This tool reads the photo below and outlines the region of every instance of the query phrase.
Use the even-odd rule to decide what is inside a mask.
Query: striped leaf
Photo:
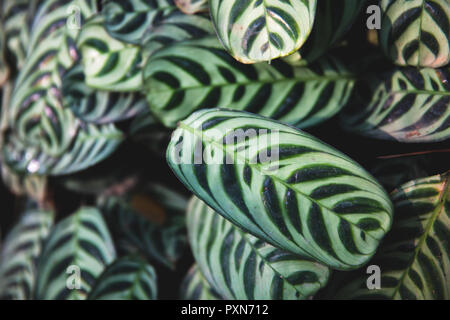
[[[33,174],[23,174],[16,172],[7,166],[6,163],[2,163],[1,168],[1,175],[3,184],[14,194],[20,196],[25,196],[35,200],[38,204],[42,204],[45,200],[48,194],[47,185],[48,180],[46,176],[42,176]]]
[[[15,227],[11,230],[2,246],[0,257],[0,299],[17,300],[26,300],[31,299],[36,279],[36,260],[39,256],[41,252],[43,242],[48,235],[53,222],[53,213],[45,211],[29,210],[24,213]]]
[[[183,13],[188,14],[193,14],[201,12],[205,12],[209,11],[208,0],[174,0],[174,1],[176,5]]]
[[[104,270],[105,266],[111,263],[115,257],[115,250],[108,230],[100,212],[96,208],[84,207],[57,224],[46,241],[38,265],[35,298],[43,300],[84,300],[96,280]],[[78,274],[80,282],[76,281]],[[77,289],[77,284],[81,285]]]
[[[154,114],[168,127],[174,127],[178,121],[182,120],[194,111],[203,108],[223,107],[256,113],[300,127],[308,127],[321,122],[333,116],[346,104],[353,87],[353,77],[339,61],[331,58],[323,60],[308,68],[293,67],[282,61],[278,60],[270,64],[243,65],[236,61],[225,52],[214,36],[202,39],[182,42],[157,51],[149,60],[144,70],[144,79],[149,106]]]
[[[385,233],[390,229],[392,214],[392,205],[384,190],[372,177],[355,162],[338,151],[302,131],[269,119],[243,112],[227,110],[207,109],[196,112],[180,123],[173,135],[167,151],[167,160],[174,173],[190,190],[227,219],[252,234],[278,247],[296,254],[309,256],[333,268],[346,270],[356,268],[364,264],[372,257]]]
[[[164,48],[182,41],[205,38],[204,37],[215,35],[214,28],[212,23],[208,16],[204,15],[188,15],[184,14],[178,10],[172,10],[156,21],[153,29],[144,37],[143,44],[143,53],[145,57],[150,57],[159,49]]]
[[[164,16],[177,9],[172,0],[106,0],[101,14],[105,17],[105,26],[108,33],[117,40],[127,43],[136,44],[142,44],[144,38],[153,28],[155,23],[164,20]]]
[[[94,165],[107,157],[114,152],[123,139],[123,134],[111,124],[96,126],[92,124],[83,124],[83,126],[75,129],[71,133],[75,138],[64,153],[53,156],[49,154],[47,150],[41,146],[33,146],[25,145],[14,133],[8,133],[3,136],[5,140],[2,151],[3,156],[2,160],[15,171],[22,173],[44,175],[48,174],[55,175],[62,175],[80,171]]]
[[[223,45],[234,58],[243,63],[252,63],[271,60],[288,55],[299,49],[307,39],[311,31],[316,11],[316,0],[294,0],[290,1],[276,0],[260,1],[256,0],[246,1],[236,1],[210,0],[210,12],[218,35]]]
[[[342,121],[344,129],[350,130],[370,137],[408,142],[434,142],[448,139],[450,135],[450,67],[439,69],[425,68],[421,69],[409,68],[400,68],[386,73],[378,74],[374,73],[367,76],[357,82],[355,90],[355,98],[350,102],[350,106],[347,112],[343,114]]]
[[[213,289],[226,299],[251,300],[289,300],[304,299],[309,297],[326,284],[329,274],[329,268],[307,258],[290,254],[246,233],[222,217],[197,198],[193,198],[189,206],[187,214],[187,221],[190,244],[199,268]]]
[[[379,35],[381,46],[388,57],[397,64],[404,66],[427,67],[437,68],[447,65],[450,61],[450,4],[448,0],[381,0],[382,18],[382,23]]]
[[[98,124],[105,124],[114,123],[135,117],[148,111],[147,103],[144,96],[139,93],[123,93],[99,90],[95,90],[86,85],[84,72],[81,64],[75,64],[65,75],[63,79],[62,91],[64,104],[73,112],[76,117],[84,122]]]
[[[290,56],[285,58],[290,64],[302,66],[309,64],[315,61],[322,56],[334,45],[338,43],[349,29],[367,2],[366,0],[321,0],[317,2],[316,15],[314,25],[311,34],[303,47],[297,52]]]
[[[156,274],[154,268],[141,258],[137,256],[126,256],[118,259],[108,266],[97,280],[88,297],[89,300],[155,300],[157,295]]]
[[[13,68],[16,70],[20,70],[23,66],[27,55],[30,38],[31,25],[38,6],[38,0],[3,0],[0,6],[0,13],[2,21],[2,29],[1,33],[4,33],[5,41],[5,49],[12,57]]]
[[[388,236],[371,264],[379,265],[381,272],[381,290],[368,290],[366,286],[367,274],[359,279],[360,275],[350,274],[351,283],[346,285],[338,294],[338,298],[379,299],[408,299],[429,300],[433,299],[450,300],[450,171],[445,174],[415,180],[403,185],[392,194],[396,217],[392,231]]]
[[[180,195],[159,185],[154,185],[149,192],[135,194],[128,199],[112,197],[104,197],[99,200],[99,204],[115,240],[118,250],[121,254],[138,253],[145,256],[149,261],[156,261],[170,268],[174,268],[175,264],[183,253],[187,241],[186,237],[185,220],[183,215],[186,204],[186,199]]]
[[[121,133],[111,125],[98,127],[80,122],[62,102],[62,79],[67,69],[71,67],[79,57],[75,42],[79,32],[78,16],[81,24],[96,11],[96,0],[79,0],[68,2],[48,0],[41,2],[33,23],[34,27],[29,39],[29,53],[26,61],[18,76],[7,112],[4,112],[6,144],[3,148],[9,166],[18,170],[27,170],[31,173],[50,174],[63,174],[86,168],[103,159],[115,150],[122,138]],[[68,15],[75,7],[75,11],[68,19]]]
[[[141,66],[142,62],[142,55],[139,47],[116,40],[109,36],[104,25],[104,21],[103,17],[99,15],[92,18],[84,25],[77,40],[77,46],[82,54],[82,62],[84,67],[85,79],[85,83],[89,86],[96,89],[103,90],[127,92],[140,90],[142,86]]]
[[[180,296],[182,300],[221,300],[222,298],[212,289],[207,281],[201,273],[197,265],[193,265],[188,272],[186,276],[183,280],[180,291]]]

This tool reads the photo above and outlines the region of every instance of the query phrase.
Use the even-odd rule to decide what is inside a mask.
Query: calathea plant
[[[5,0],[0,3],[0,158],[3,183],[14,195],[0,187],[6,208],[0,217],[0,298],[5,299],[246,299],[450,299],[449,220],[450,195],[449,154],[450,123],[449,50],[450,5],[448,0],[225,0]],[[367,7],[375,8],[372,18],[379,30],[369,30]],[[367,270],[379,270],[374,283],[369,286]]]

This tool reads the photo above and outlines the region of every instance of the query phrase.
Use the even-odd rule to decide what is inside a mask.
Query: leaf
[[[251,1],[235,1],[210,0],[210,10],[212,19],[215,25],[216,31],[224,47],[234,58],[243,63],[252,63],[271,60],[288,55],[299,49],[307,39],[311,31],[316,11],[316,0],[299,0],[285,1],[281,0]]]
[[[205,12],[209,11],[208,0],[174,0],[174,1],[176,5],[183,13],[188,14],[193,14],[201,12]]]
[[[35,299],[46,300],[84,300],[96,280],[106,266],[114,260],[115,252],[111,237],[101,214],[96,208],[83,207],[57,224],[46,241],[38,265]],[[80,279],[80,288],[76,288],[78,275]],[[69,290],[69,285],[75,287]]]
[[[106,0],[101,14],[105,17],[105,26],[108,33],[114,38],[125,43],[138,44],[142,44],[145,36],[151,32],[154,24],[165,19],[163,18],[177,8],[172,0],[154,0],[150,1],[144,0]]]
[[[155,300],[157,295],[156,274],[154,268],[141,258],[137,256],[127,256],[118,259],[108,266],[97,280],[88,297],[89,300]]]
[[[180,292],[180,296],[182,300],[220,300],[222,299],[209,285],[207,281],[203,276],[199,270],[197,265],[193,265],[188,272],[182,283]]]
[[[53,213],[34,209],[24,212],[19,221],[10,232],[4,242],[2,248],[0,255],[0,299],[11,300],[27,300],[32,298],[32,293],[34,289],[36,278],[36,260],[39,256],[41,252],[43,243],[48,234],[53,223]]]
[[[8,79],[10,74],[9,67],[5,58],[5,35],[3,29],[0,29],[0,93],[5,83]],[[1,19],[0,22],[1,24]]]
[[[79,12],[74,13],[83,21],[96,11],[96,1],[82,0],[63,2],[46,0],[40,3],[39,9],[33,21],[34,28],[29,40],[27,59],[17,78],[9,107],[3,114],[5,127],[3,139],[8,142],[2,149],[9,166],[16,170],[48,175],[68,173],[88,167],[102,160],[112,152],[122,140],[122,134],[111,125],[96,127],[82,123],[74,115],[62,102],[62,79],[65,73],[80,57],[75,42],[78,32],[76,21],[68,20],[68,15],[75,7]]]
[[[47,186],[48,184],[48,180],[46,176],[43,176],[31,174],[21,174],[14,171],[8,167],[6,163],[2,163],[1,168],[1,176],[3,184],[12,192],[17,195],[22,196],[26,196],[31,198],[42,205],[48,194]]]
[[[124,254],[128,254],[137,252],[145,257],[149,260],[155,260],[170,268],[174,268],[176,262],[182,255],[187,242],[186,235],[184,213],[186,201],[182,196],[159,185],[154,185],[149,193],[136,194],[128,199],[123,199],[116,197],[104,197],[99,200],[100,207],[104,213],[107,222],[115,240],[119,251]]]
[[[338,43],[350,28],[367,2],[366,0],[321,0],[317,2],[316,15],[312,31],[308,39],[300,50],[284,60],[294,65],[303,66],[312,63],[325,54],[327,50]]]
[[[333,116],[345,105],[353,87],[353,77],[339,61],[331,58],[323,60],[310,68],[295,68],[280,60],[267,64],[243,65],[233,59],[223,50],[214,36],[199,40],[185,41],[160,50],[151,56],[144,70],[144,80],[148,103],[153,113],[168,127],[174,127],[178,121],[182,120],[194,111],[203,108],[223,107],[256,113],[300,127],[308,127],[321,122]]]
[[[174,132],[167,150],[167,161],[174,173],[191,191],[219,213],[244,230],[276,246],[293,253],[313,258],[332,268],[346,270],[356,268],[364,264],[372,257],[385,233],[390,229],[392,217],[392,205],[388,196],[379,184],[358,164],[338,151],[302,131],[275,121],[248,113],[228,110],[207,109],[196,112],[179,124],[179,128]]]
[[[397,68],[390,72],[379,74],[374,73],[366,76],[356,83],[355,96],[349,103],[349,107],[342,117],[343,128],[366,136],[380,139],[393,140],[410,143],[421,142],[434,142],[446,140],[450,137],[450,91],[450,68],[437,69],[425,68],[421,69],[409,68]]]
[[[387,56],[395,63],[403,66],[430,67],[435,68],[447,65],[450,61],[450,43],[449,39],[450,29],[450,6],[448,0],[383,0],[380,2],[382,13],[382,23],[379,35],[381,46]]]
[[[59,175],[67,174],[83,170],[94,165],[107,157],[116,149],[123,139],[123,134],[119,131],[111,124],[98,126],[87,124],[72,133],[74,137],[72,143],[64,153],[54,156],[49,155],[48,151],[45,147],[39,146],[34,147],[25,145],[15,134],[9,133],[5,133],[5,141],[2,152],[3,156],[3,161],[14,170],[20,173],[35,174],[46,175],[44,174]]]
[[[329,274],[328,268],[316,262],[304,257],[294,255],[270,245],[244,232],[222,217],[197,198],[193,198],[190,203],[187,214],[187,221],[190,244],[199,268],[213,289],[226,299],[249,300],[288,300],[304,299],[309,297],[326,284]]]
[[[95,16],[86,23],[81,30],[77,40],[77,46],[82,54],[82,62],[84,67],[85,81],[89,87],[101,90],[124,92],[139,91],[142,86],[142,78],[141,74],[142,56],[140,48],[117,40],[109,36],[104,26],[104,19],[100,16]]]
[[[379,266],[381,270],[381,289],[375,290],[368,290],[366,284],[367,276],[359,273],[349,273],[350,282],[346,284],[337,294],[337,298],[352,299],[379,299],[430,300],[434,299],[443,300],[448,300],[450,296],[450,191],[450,172],[443,174],[412,181],[403,185],[392,193],[396,218],[391,233],[387,236],[375,258],[371,263]]]
[[[2,22],[2,26],[1,31],[4,35],[4,48],[8,55],[12,56],[10,67],[16,70],[21,70],[25,63],[30,39],[32,20],[36,12],[38,5],[38,0],[3,0],[0,6],[0,14]]]
[[[159,19],[157,21],[151,30],[143,39],[143,51],[145,57],[151,57],[155,52],[159,50],[186,40],[201,39],[206,37],[215,35],[213,25],[208,16],[204,15],[188,15],[184,14],[178,10],[172,10]]]
[[[147,103],[144,96],[139,93],[125,93],[97,90],[92,89],[86,85],[82,64],[75,64],[72,68],[68,70],[63,79],[62,91],[64,104],[70,108],[76,117],[84,122],[98,124],[105,124],[114,123],[133,118],[148,111]]]

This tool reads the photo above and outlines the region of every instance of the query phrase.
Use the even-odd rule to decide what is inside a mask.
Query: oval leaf
[[[41,253],[44,240],[47,238],[53,223],[53,213],[45,211],[31,210],[24,213],[17,224],[7,236],[2,246],[2,250],[0,254],[0,299],[15,300],[27,300],[31,299],[37,277],[36,272],[36,261]]]
[[[285,300],[304,299],[312,295],[327,283],[330,269],[307,258],[288,253],[244,232],[210,208],[203,202],[197,198],[193,198],[190,203],[187,215],[188,230],[191,247],[198,266],[211,286],[222,296],[226,299],[251,300]]]
[[[395,207],[396,218],[391,232],[386,238],[371,264],[378,265],[381,271],[381,288],[377,290],[367,290],[367,274],[356,273],[350,273],[343,287],[335,296],[345,299],[392,299],[415,300],[449,300],[450,294],[450,171],[445,174],[419,179],[405,184],[393,192],[392,197]]]
[[[353,76],[338,60],[331,58],[325,59],[308,68],[294,67],[280,60],[267,64],[244,65],[237,62],[224,51],[215,37],[209,37],[199,40],[187,41],[173,45],[159,51],[152,55],[144,70],[144,79],[149,106],[155,115],[168,127],[174,127],[178,121],[182,120],[194,111],[203,108],[223,107],[256,113],[300,127],[308,127],[319,123],[335,115],[346,103],[353,88]]]
[[[89,300],[155,300],[157,295],[157,280],[154,268],[141,258],[134,256],[125,256],[115,261],[105,269],[105,270],[97,280],[88,297]]]
[[[182,283],[180,293],[181,299],[186,300],[221,300],[222,298],[212,289],[207,281],[201,273],[197,265],[193,265],[188,272]]]
[[[421,69],[409,68],[400,68],[388,73],[367,75],[356,84],[355,95],[349,103],[349,107],[342,117],[343,128],[371,137],[380,139],[395,140],[402,142],[437,142],[450,138],[450,68],[437,69],[425,68]]]
[[[447,65],[450,61],[450,4],[448,0],[381,0],[382,18],[382,24],[379,32],[380,42],[385,53],[397,64],[404,66],[427,67],[437,68]]]
[[[84,207],[57,224],[46,241],[38,265],[35,298],[43,300],[84,300],[98,276],[102,273],[105,267],[115,259],[115,252],[109,232],[100,212],[94,208]]]
[[[226,1],[220,0],[210,0],[210,12],[218,35],[223,45],[234,58],[243,63],[253,63],[271,60],[288,55],[299,49],[307,39],[311,31],[316,11],[316,0],[293,0],[289,1],[277,0],[267,0],[263,1],[253,0],[249,1],[233,0]]]

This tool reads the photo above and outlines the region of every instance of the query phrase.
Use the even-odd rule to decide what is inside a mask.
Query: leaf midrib
[[[418,244],[416,248],[413,256],[407,268],[403,271],[398,283],[393,292],[390,298],[394,298],[397,294],[405,279],[412,267],[415,263],[417,259],[418,255],[422,250],[423,245],[428,237],[432,227],[439,216],[445,209],[445,200],[450,191],[450,173],[449,171],[445,177],[445,181],[443,186],[443,190],[438,199],[438,204],[432,213],[432,217],[429,220],[425,228],[424,233],[420,236]]]
[[[248,162],[246,158],[241,156],[236,152],[234,152],[235,156],[240,159],[244,161],[247,165],[253,168],[261,174],[261,175],[268,176],[275,180],[282,185],[288,189],[292,189],[305,198],[322,208],[325,208],[329,212],[337,217],[344,220],[348,223],[362,232],[366,235],[374,240],[379,241],[381,240],[377,239],[350,221],[336,213],[332,210],[326,206],[302,192],[296,187],[288,185],[286,182],[276,176],[269,173],[265,174],[261,168],[255,164]],[[181,128],[185,129],[193,134],[198,137],[198,132],[204,132],[201,130],[196,130],[182,122],[180,122],[179,125]],[[226,153],[228,153],[227,150],[223,150],[223,145],[222,145],[215,141],[210,139],[203,139],[217,146],[221,149]],[[209,137],[205,135],[201,135],[204,137]],[[261,227],[258,225],[259,229]],[[382,230],[386,232],[383,228]]]

